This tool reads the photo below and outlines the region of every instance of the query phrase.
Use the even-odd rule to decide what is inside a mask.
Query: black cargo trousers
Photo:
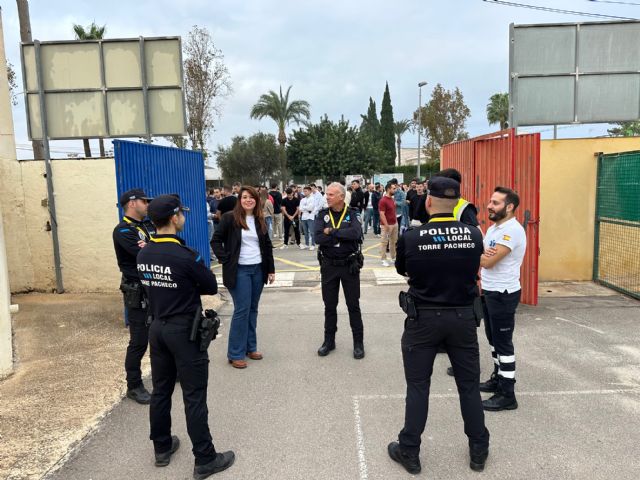
[[[146,324],[147,310],[142,308],[134,308],[125,306],[128,324],[129,334],[129,343],[127,347],[125,358],[125,368],[127,385],[128,389],[133,389],[142,385],[141,362],[147,349],[149,336],[149,329]]]
[[[420,450],[421,436],[425,429],[428,413],[429,392],[434,360],[440,346],[446,349],[454,371],[464,425],[464,431],[468,438],[471,451],[480,453],[489,449],[489,433],[485,426],[484,415],[479,388],[480,365],[476,322],[472,307],[450,309],[419,309],[416,320],[405,319],[405,329],[401,340],[405,377],[407,385],[405,419],[404,427],[399,435],[399,442],[403,450],[410,454],[418,454]]]
[[[359,272],[354,274],[351,268],[348,264],[342,265],[333,265],[333,260],[323,260],[321,264],[321,286],[325,317],[324,334],[326,341],[334,341],[337,330],[337,323],[338,319],[337,308],[339,300],[339,296],[340,284],[342,284],[343,291],[347,308],[354,342],[363,342],[363,322],[359,303],[360,295],[360,276]]]
[[[153,320],[150,329],[150,353],[153,387],[150,408],[150,438],[154,443],[154,450],[159,453],[168,452],[171,447],[171,400],[176,381],[176,376],[179,376],[183,397],[188,434],[191,440],[196,465],[206,464],[215,459],[216,454],[208,424],[207,391],[209,367],[208,351],[200,351],[198,342],[190,342],[189,337],[193,315],[181,315],[161,320]]]

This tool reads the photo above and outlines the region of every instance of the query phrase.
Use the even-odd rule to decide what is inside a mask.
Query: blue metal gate
[[[210,250],[209,246],[204,169],[204,160],[201,152],[119,140],[113,140],[114,145],[117,191],[118,197],[127,190],[134,188],[143,188],[147,194],[153,197],[163,194],[178,193],[183,203],[191,209],[186,215],[185,230],[179,234],[189,247],[199,251],[208,266],[210,265]]]

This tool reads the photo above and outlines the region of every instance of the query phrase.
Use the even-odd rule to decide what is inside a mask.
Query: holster
[[[484,295],[480,295],[474,298],[473,306],[473,310],[477,326],[480,327],[481,321],[484,317],[484,311],[483,306],[485,302],[485,298]]]
[[[146,300],[142,284],[138,282],[134,282],[123,279],[121,282],[120,289],[123,293],[124,307],[131,308],[142,309],[146,308]]]
[[[192,326],[189,339],[192,342],[198,342],[200,351],[206,351],[211,343],[217,336],[220,324],[220,319],[218,315],[214,310],[206,309],[203,315],[201,307],[198,307],[192,323]]]
[[[401,291],[399,294],[399,303],[400,307],[407,316],[409,321],[416,321],[418,314],[414,299],[408,292]]]

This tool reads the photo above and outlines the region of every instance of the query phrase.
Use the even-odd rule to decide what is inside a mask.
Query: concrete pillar
[[[10,286],[5,242],[3,222],[2,205],[0,201],[0,378],[11,374],[13,370],[12,330],[10,308]],[[1,8],[0,11],[0,162],[4,163],[12,159],[16,164],[15,155],[15,143],[11,110],[9,96],[2,24]],[[22,189],[20,184],[13,187]],[[2,188],[7,186],[3,183]]]

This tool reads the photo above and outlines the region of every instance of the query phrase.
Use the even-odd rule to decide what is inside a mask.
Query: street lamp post
[[[417,169],[417,178],[420,179],[421,175],[420,168],[421,170],[421,146],[420,142],[421,138],[421,127],[422,129],[421,122],[421,88],[427,84],[427,82],[423,81],[418,83],[419,91],[418,119],[418,146]]]

